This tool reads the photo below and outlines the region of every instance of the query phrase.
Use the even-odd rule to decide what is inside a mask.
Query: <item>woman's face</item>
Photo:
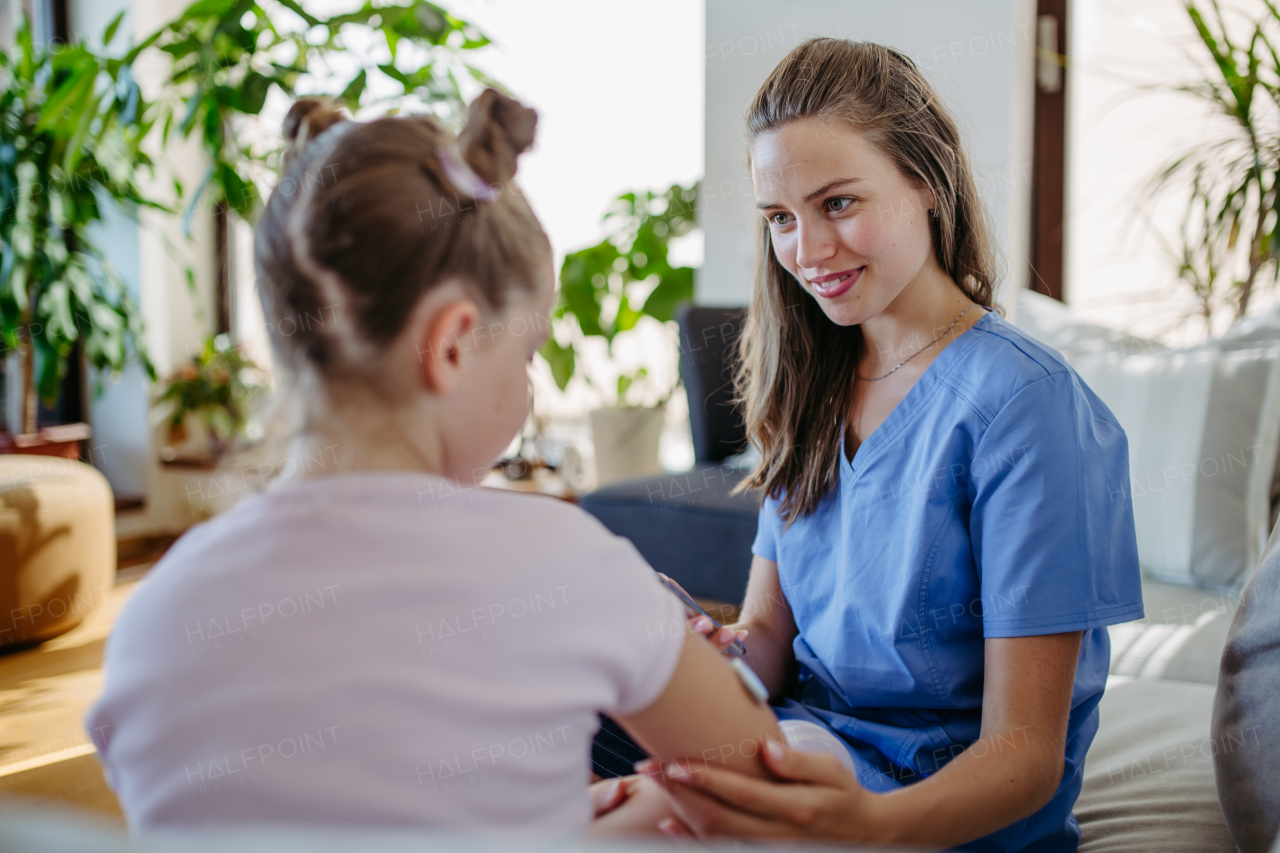
[[[757,136],[751,151],[752,176],[760,214],[767,220],[777,261],[812,295],[832,322],[845,326],[859,324],[882,313],[934,259],[928,209],[932,206],[932,193],[908,180],[882,152],[859,134],[838,122],[803,119]]]

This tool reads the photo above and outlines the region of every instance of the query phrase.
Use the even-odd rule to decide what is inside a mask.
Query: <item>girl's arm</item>
[[[725,658],[699,634],[687,632],[675,672],[659,698],[648,707],[618,721],[649,755],[660,761],[682,758],[694,759],[720,766],[757,778],[769,778],[760,755],[766,738],[782,741],[782,735],[771,709],[755,701]]]
[[[756,673],[768,689],[772,699],[778,698],[788,685],[794,675],[795,661],[792,643],[798,632],[791,610],[780,585],[776,562],[754,555],[745,598],[738,622],[731,626],[726,626],[709,639],[722,651],[740,631],[747,630],[747,636],[742,638],[747,649],[744,660]]]
[[[949,848],[988,835],[1036,812],[1052,797],[1062,778],[1067,724],[1082,632],[986,640],[981,738],[932,777],[882,796],[865,791],[835,757],[789,750],[767,753],[766,766],[785,782],[764,781],[691,764],[684,780],[668,766],[649,765],[644,771],[670,794],[681,821],[699,835],[803,837],[842,841],[911,842]]]

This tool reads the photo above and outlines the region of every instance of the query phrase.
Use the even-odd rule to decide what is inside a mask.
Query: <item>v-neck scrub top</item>
[[[1083,631],[1068,728],[1064,775],[1052,800],[1034,815],[960,850],[1075,851],[1080,831],[1071,810],[1081,788],[1084,757],[1098,727],[1098,706],[1108,673],[1110,648],[1105,626],[1143,617],[1125,434],[1111,412],[1057,353],[1024,334],[990,311],[944,349],[883,423],[859,446],[851,462],[842,452],[838,484],[813,512],[787,527],[777,514],[778,499],[765,500],[752,552],[777,563],[780,583],[799,632],[793,644],[801,675],[792,696],[774,708],[780,718],[819,721],[846,741],[865,788],[885,792],[928,777],[976,741],[980,734],[985,639]],[[975,745],[974,750],[1016,750],[1019,734],[1010,742]]]

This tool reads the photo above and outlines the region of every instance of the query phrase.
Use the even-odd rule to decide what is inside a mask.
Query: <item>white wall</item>
[[[192,241],[185,238],[175,217],[143,211],[141,223],[111,203],[104,206],[104,222],[91,231],[94,238],[139,303],[146,327],[146,343],[159,376],[167,376],[196,349],[212,327],[212,284],[211,229],[208,215],[193,216]],[[158,464],[158,434],[150,424],[151,385],[137,364],[131,364],[118,378],[102,377],[103,393],[90,399],[91,453],[93,463],[104,473],[117,497],[146,497],[146,509],[118,517],[116,526],[122,536],[141,535],[178,529],[186,523],[188,501],[177,481]],[[128,40],[139,41],[179,14],[187,4],[181,0],[71,0],[69,7],[70,28],[75,36],[99,46],[104,27],[122,9],[127,14],[109,50],[117,55],[127,50]],[[148,151],[162,166],[154,183],[143,188],[152,198],[173,202],[169,175],[176,175],[188,186],[195,186],[204,170],[203,157],[196,142],[172,142],[162,153],[153,137]],[[138,60],[136,71],[146,98],[154,99],[165,71],[166,57],[153,49]],[[192,294],[186,283],[184,264],[195,272],[196,292]]]
[[[145,497],[147,490],[147,473],[151,452],[147,422],[148,384],[141,367],[134,362],[118,377],[89,372],[89,421],[94,433],[89,446],[91,460],[104,474],[117,497]],[[106,255],[135,299],[140,300],[139,230],[137,219],[103,197],[100,201],[105,219],[90,229],[89,236]],[[113,17],[123,10],[127,14],[113,41],[112,52],[118,54],[125,52],[131,27],[129,0],[71,0],[68,8],[73,41],[86,41],[100,50],[103,31]]]
[[[993,223],[1009,281],[1021,288],[1026,283],[1032,116],[1032,73],[1034,4],[1026,0],[912,0],[911,4],[864,0],[803,0],[782,4],[765,0],[706,0],[706,53],[705,182],[702,217],[705,234],[705,262],[696,283],[699,303],[740,306],[750,298],[757,215],[746,165],[743,115],[753,95],[775,65],[799,42],[814,35],[880,42],[901,51],[916,62],[958,117]],[[1009,308],[1017,294],[1006,290],[997,296]]]

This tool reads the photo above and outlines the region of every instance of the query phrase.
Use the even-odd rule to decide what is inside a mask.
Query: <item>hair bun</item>
[[[336,100],[326,97],[303,97],[296,100],[287,113],[282,126],[283,134],[286,141],[282,172],[287,172],[292,165],[300,159],[308,143],[313,140],[331,127],[348,119],[341,105]]]
[[[467,124],[459,136],[458,141],[468,165],[489,184],[506,185],[516,173],[518,155],[527,150],[533,143],[537,121],[537,113],[517,101],[492,89],[486,89],[469,106]]]

